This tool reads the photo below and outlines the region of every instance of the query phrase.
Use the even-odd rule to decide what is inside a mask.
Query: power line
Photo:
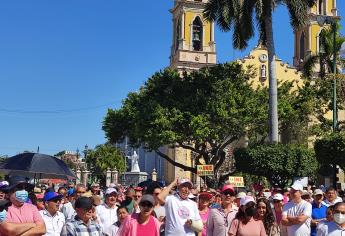
[[[114,105],[120,101],[115,101],[117,102],[113,102],[105,104],[94,106],[85,107],[70,109],[66,109],[46,110],[34,110],[16,109],[0,108],[0,112],[12,113],[21,114],[55,114],[70,113],[84,111],[93,110],[101,108],[112,105]]]

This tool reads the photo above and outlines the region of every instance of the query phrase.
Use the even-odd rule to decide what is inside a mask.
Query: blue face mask
[[[0,223],[4,221],[5,220],[7,215],[7,212],[4,208],[4,210],[0,212]]]
[[[15,192],[15,196],[16,200],[22,203],[25,203],[27,201],[28,197],[28,192],[25,190],[20,190]]]

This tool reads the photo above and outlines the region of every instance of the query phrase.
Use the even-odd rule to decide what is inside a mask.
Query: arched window
[[[261,65],[260,72],[260,77],[262,78],[266,78],[267,74],[266,69],[266,65]]]
[[[176,34],[174,35],[176,35],[175,44],[175,50],[178,50],[179,48],[179,42],[181,38],[181,23],[180,18],[177,22],[176,30]]]
[[[196,17],[194,21],[193,20],[192,31],[192,44],[193,50],[198,51],[202,51],[203,47],[202,49],[203,41],[202,43],[203,27],[202,22],[200,18],[201,17]]]
[[[323,13],[323,0],[318,0],[318,14],[322,15]]]
[[[305,56],[305,35],[303,31],[300,37],[299,48],[300,49],[299,52],[299,56],[300,60],[304,60]]]

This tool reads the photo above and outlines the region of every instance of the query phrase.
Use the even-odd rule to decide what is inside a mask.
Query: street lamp
[[[333,72],[334,76],[333,81],[333,132],[336,132],[337,128],[337,86],[336,75],[337,71],[336,60],[336,44],[337,24],[337,20],[332,16],[323,15],[319,15],[317,16],[317,20],[318,24],[322,27],[325,23],[331,25],[331,28],[333,32]]]
[[[336,52],[336,44],[337,24],[337,20],[331,16],[319,15],[318,17],[317,15],[317,20],[318,24],[322,27],[325,23],[331,25],[331,28],[333,32],[333,76],[334,74],[333,83],[333,132],[337,132],[337,86],[336,75],[337,71],[336,60],[337,53]],[[337,175],[337,169],[336,165],[333,165],[333,187],[336,188],[337,186],[337,179],[336,181]]]
[[[88,149],[88,145],[86,144],[84,148],[84,152],[83,150],[84,154],[84,159],[86,160]]]

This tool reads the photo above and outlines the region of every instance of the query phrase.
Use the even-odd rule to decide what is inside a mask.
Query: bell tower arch
[[[173,16],[173,41],[171,49],[170,63],[170,67],[183,71],[189,71],[196,70],[209,65],[216,64],[216,53],[214,37],[214,23],[206,21],[203,16],[203,11],[208,0],[175,0],[173,9],[170,10]]]

